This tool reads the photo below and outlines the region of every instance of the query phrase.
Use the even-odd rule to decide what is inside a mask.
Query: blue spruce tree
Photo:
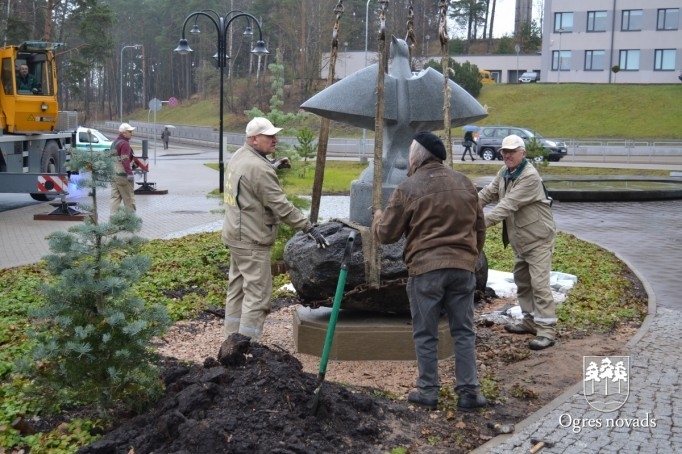
[[[150,347],[152,339],[163,334],[171,323],[165,307],[142,301],[132,290],[132,284],[143,279],[150,266],[149,258],[138,253],[145,240],[135,234],[141,229],[142,220],[132,212],[124,209],[111,214],[108,222],[99,222],[97,207],[97,189],[108,186],[113,176],[113,157],[106,153],[72,149],[71,169],[79,171],[78,187],[89,188],[93,206],[85,207],[90,213],[83,223],[48,236],[51,253],[45,257],[46,266],[55,279],[43,286],[46,304],[34,311],[36,344],[32,351],[33,362],[25,361],[22,368],[31,370],[48,397],[63,398],[83,403],[97,403],[103,411],[115,405],[142,408],[144,404],[153,402],[163,389],[154,351]]]

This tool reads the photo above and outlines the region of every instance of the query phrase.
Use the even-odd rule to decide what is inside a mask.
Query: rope
[[[318,220],[320,203],[322,191],[328,145],[330,126],[330,119],[322,117],[320,124],[320,132],[318,142],[318,148],[312,193],[312,197],[310,215],[310,221],[315,224]],[[336,63],[338,54],[338,32],[340,28],[340,21],[344,11],[343,1],[339,0],[334,9],[334,13],[336,17],[332,33],[331,47],[327,87],[331,86],[334,80]]]
[[[414,29],[414,15],[413,2],[409,0],[408,11],[407,30],[405,40],[408,46],[409,54],[408,56],[410,64],[412,70],[414,70],[413,53],[416,46],[416,39]]]
[[[446,149],[446,165],[451,169],[453,161],[452,152],[451,128],[450,105],[451,94],[449,87],[449,62],[447,24],[447,1],[443,0],[439,0],[438,6],[439,8],[439,36],[441,44],[442,60],[441,60],[444,79],[444,104],[443,108],[444,112],[444,142]]]
[[[383,138],[384,116],[384,84],[386,68],[386,36],[385,32],[386,18],[386,12],[389,2],[388,0],[379,1],[380,5],[380,12],[379,17],[380,27],[378,37],[379,61],[377,79],[377,95],[376,104],[375,127],[374,163],[373,176],[373,211],[382,208],[383,190],[382,184],[383,162]],[[368,258],[370,263],[370,272],[366,279],[367,283],[370,288],[379,288],[381,275],[381,246],[378,240],[372,235],[372,242],[371,253]]]

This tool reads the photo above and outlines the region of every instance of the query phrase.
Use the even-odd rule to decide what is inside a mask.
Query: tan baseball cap
[[[134,131],[136,128],[127,123],[122,123],[119,127],[119,132],[121,132]]]
[[[523,140],[517,135],[512,134],[512,135],[507,136],[503,139],[501,149],[506,150],[515,150],[520,147],[525,148],[525,144]]]
[[[280,132],[283,128],[278,128],[273,125],[267,118],[261,117],[255,117],[247,124],[246,129],[246,136],[251,137],[259,135],[274,135]]]

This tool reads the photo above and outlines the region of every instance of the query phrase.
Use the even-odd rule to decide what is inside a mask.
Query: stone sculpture
[[[383,163],[382,186],[384,203],[398,184],[406,178],[409,168],[407,156],[410,143],[415,133],[422,130],[432,131],[443,128],[444,84],[442,75],[431,67],[413,74],[410,68],[408,48],[404,40],[392,37],[388,72],[385,76],[384,99]],[[371,130],[375,128],[377,64],[373,64],[346,77],[304,102],[300,107],[304,110],[336,121]],[[486,110],[472,96],[453,81],[449,80],[451,122],[452,128],[474,122],[487,116]],[[350,220],[368,227],[371,218],[373,162],[351,186]]]
[[[409,169],[408,150],[414,134],[422,130],[434,131],[443,128],[444,84],[443,75],[431,67],[415,73],[411,71],[407,42],[392,36],[388,71],[384,83],[384,110],[382,194],[384,205],[396,186],[406,178]],[[285,247],[284,258],[293,285],[304,303],[309,300],[312,305],[331,305],[349,227],[339,222],[330,222],[319,227],[332,246],[326,249],[316,249],[298,232]],[[327,88],[303,103],[301,109],[332,120],[371,130],[375,129],[375,123],[378,64],[373,64],[348,76]],[[409,312],[409,304],[404,287],[399,281],[407,277],[407,271],[402,259],[403,242],[382,246],[382,289],[346,294],[343,305],[344,309],[367,310],[383,312]],[[364,230],[370,223],[372,209],[373,161],[351,185],[349,223]],[[474,122],[487,116],[487,111],[467,92],[449,79],[451,123],[452,127]],[[365,262],[362,249],[358,247],[352,257],[346,288],[352,289],[365,282]],[[487,263],[483,254],[477,267],[477,287],[484,290],[487,277]]]

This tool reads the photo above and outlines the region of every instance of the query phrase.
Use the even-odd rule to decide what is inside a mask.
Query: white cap
[[[278,128],[273,125],[267,118],[261,117],[255,117],[247,124],[246,129],[246,136],[251,137],[259,135],[274,135],[280,132],[283,128]]]
[[[134,131],[136,128],[127,123],[122,123],[119,127],[119,132],[121,132]]]
[[[525,144],[523,140],[517,135],[512,135],[507,136],[503,139],[501,149],[515,150],[521,146],[525,151]]]

